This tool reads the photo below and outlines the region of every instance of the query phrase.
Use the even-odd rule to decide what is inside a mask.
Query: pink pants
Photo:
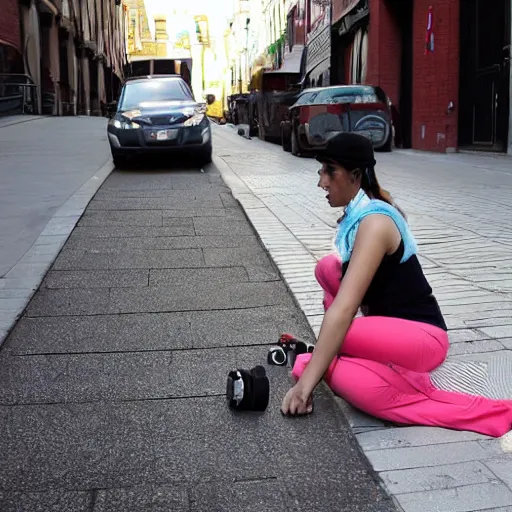
[[[355,318],[346,336],[340,353],[327,370],[324,379],[333,392],[355,407],[375,417],[402,424],[437,426],[458,430],[468,430],[496,437],[502,436],[512,429],[512,401],[498,400],[435,389],[428,374],[445,360],[449,346],[448,335],[444,330],[428,324],[395,318],[370,316]],[[315,274],[325,293],[324,302],[325,310],[330,307],[339,288],[341,275],[341,261],[334,255],[328,255],[318,262]],[[299,378],[311,358],[311,354],[302,354],[297,357],[292,373],[295,378]]]

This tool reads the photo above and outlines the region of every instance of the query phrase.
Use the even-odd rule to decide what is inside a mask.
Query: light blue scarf
[[[343,263],[347,262],[350,259],[355,241],[357,230],[362,219],[368,215],[375,214],[382,214],[391,217],[395,223],[402,237],[404,244],[404,254],[400,262],[403,263],[417,252],[417,246],[415,240],[405,219],[396,208],[383,201],[369,198],[367,194],[361,189],[354,198],[347,206],[343,217],[338,227],[334,242],[335,248]]]

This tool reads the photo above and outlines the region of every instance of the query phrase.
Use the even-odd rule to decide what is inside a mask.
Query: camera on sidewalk
[[[263,366],[258,365],[249,370],[241,369],[234,370],[228,373],[226,394],[230,407],[237,410],[259,411],[263,411],[267,408],[269,401],[270,388],[269,381]]]

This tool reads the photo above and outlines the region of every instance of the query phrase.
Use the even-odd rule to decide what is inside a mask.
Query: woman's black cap
[[[364,168],[373,167],[376,163],[374,156],[373,146],[370,140],[365,136],[352,132],[342,132],[329,139],[325,149],[317,154],[316,158],[319,162],[334,161],[343,166],[358,167]]]

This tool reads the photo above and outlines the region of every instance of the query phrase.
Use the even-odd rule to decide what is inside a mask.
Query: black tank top
[[[386,316],[427,323],[438,327],[446,331],[447,327],[437,302],[416,255],[411,256],[405,263],[399,263],[404,253],[404,244],[402,240],[399,247],[392,255],[385,255],[362,301],[362,305],[366,310],[367,316]],[[342,276],[346,274],[350,261],[343,264]]]

